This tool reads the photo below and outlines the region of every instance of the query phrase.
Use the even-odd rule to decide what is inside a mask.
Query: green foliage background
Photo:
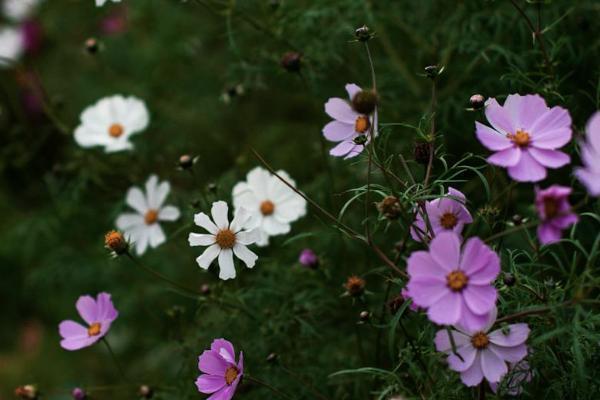
[[[0,399],[10,398],[16,385],[36,382],[49,399],[66,399],[72,386],[93,387],[124,384],[102,345],[71,353],[60,349],[57,323],[77,316],[73,305],[80,294],[109,291],[121,315],[108,335],[133,384],[96,392],[94,398],[133,399],[139,382],[156,386],[158,399],[203,398],[194,388],[198,355],[217,337],[225,337],[244,353],[248,372],[300,399],[312,399],[311,385],[331,399],[385,399],[396,393],[408,398],[447,399],[473,398],[476,392],[463,386],[432,345],[435,328],[423,315],[407,312],[390,315],[384,301],[398,294],[403,283],[365,246],[344,236],[315,210],[293,225],[292,235],[274,238],[270,247],[258,250],[260,261],[253,271],[238,267],[238,279],[221,283],[214,272],[202,272],[194,262],[199,252],[186,244],[194,212],[208,209],[204,198],[230,200],[231,187],[258,163],[249,150],[253,146],[274,168],[287,170],[305,193],[335,214],[346,205],[343,221],[361,232],[365,223],[363,204],[367,171],[366,156],[348,162],[324,155],[320,130],[328,120],[322,108],[328,97],[345,96],[343,85],[351,81],[368,88],[371,76],[363,45],[354,41],[353,30],[366,23],[377,36],[370,42],[381,99],[379,114],[381,123],[404,123],[429,131],[431,81],[421,76],[425,65],[436,64],[446,67],[438,81],[437,156],[431,193],[416,188],[401,195],[406,206],[444,192],[441,186],[456,185],[467,195],[471,212],[478,217],[467,233],[484,237],[503,231],[515,212],[534,219],[532,184],[511,184],[503,171],[491,169],[480,156],[487,154],[474,137],[474,121],[485,119],[480,113],[467,111],[469,96],[475,93],[501,98],[510,93],[540,93],[549,104],[569,108],[578,137],[588,117],[600,107],[598,19],[600,4],[592,0],[546,2],[541,7],[542,27],[555,74],[550,75],[524,21],[509,1],[215,0],[129,0],[96,8],[91,0],[45,1],[37,15],[44,31],[43,50],[13,70],[1,70],[0,223]],[[530,317],[533,378],[523,398],[593,399],[600,389],[597,365],[600,359],[597,304],[599,207],[572,178],[569,167],[552,171],[544,187],[555,181],[575,187],[572,204],[584,202],[582,220],[563,243],[533,252],[522,231],[493,242],[503,259],[503,271],[513,273],[521,284],[509,288],[499,280],[501,314],[583,297],[592,301],[554,310],[549,317]],[[211,295],[187,299],[146,275],[125,259],[110,260],[101,241],[124,206],[125,191],[132,185],[142,185],[152,172],[172,182],[170,201],[184,211],[179,222],[164,225],[169,242],[143,256],[144,264],[192,287],[210,284]],[[79,148],[71,137],[81,111],[99,98],[118,93],[144,98],[151,112],[151,127],[134,139],[136,151],[113,154]],[[412,161],[412,147],[419,137],[415,129],[399,125],[384,126],[378,143],[381,160],[403,180],[408,179],[397,158],[403,154],[417,180],[423,179],[424,167]],[[402,268],[415,243],[404,241],[408,220],[388,224],[373,208],[367,221],[375,227],[374,241]],[[52,118],[27,116],[20,105],[19,73],[25,70],[38,74]],[[118,35],[103,35],[99,22],[119,7],[127,10],[127,31]],[[344,280],[352,273],[366,278],[368,293],[361,301],[342,297]],[[282,53],[292,50],[303,53],[302,74],[288,73],[278,64]],[[323,259],[316,271],[300,267],[296,258],[303,247],[312,247]],[[200,156],[193,176],[175,168],[178,157],[186,153]],[[266,389],[247,383],[236,396],[241,399],[272,398]],[[394,190],[378,171],[374,171],[374,201]],[[245,93],[226,103],[219,99],[224,91],[241,83]],[[86,54],[82,43],[91,36],[102,42],[99,54]],[[356,324],[362,309],[375,314],[371,323]],[[519,1],[534,21],[538,5]],[[281,365],[265,361],[271,351],[280,354]],[[424,358],[431,381],[418,361]]]

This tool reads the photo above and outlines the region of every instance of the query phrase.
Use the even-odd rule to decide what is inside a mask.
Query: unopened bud
[[[154,393],[153,389],[150,386],[146,385],[141,385],[139,388],[138,393],[142,398],[146,399],[150,399],[153,397]]]
[[[205,296],[210,294],[211,292],[211,290],[210,285],[206,284],[202,284],[201,288],[200,289],[201,294],[205,295]]]
[[[435,78],[440,74],[441,70],[438,65],[429,65],[431,66],[427,66],[423,69],[425,70],[425,75],[429,78]]]
[[[183,170],[187,170],[193,167],[193,166],[195,162],[195,158],[190,155],[186,154],[179,156],[178,164],[179,168]]]
[[[516,279],[514,275],[510,273],[504,273],[503,277],[503,281],[506,286],[511,287],[515,285],[516,281]]]
[[[280,65],[288,72],[299,72],[301,68],[302,62],[302,54],[294,51],[285,52],[280,61]]]
[[[484,107],[486,101],[485,97],[480,94],[475,94],[470,97],[469,102],[471,106],[474,110],[478,110]]]
[[[365,280],[355,275],[351,275],[353,276],[348,277],[346,282],[344,286],[346,290],[347,294],[353,297],[357,297],[361,296],[364,292],[366,284]]]
[[[393,220],[397,219],[400,215],[401,209],[400,203],[397,197],[393,196],[386,196],[381,202],[377,203],[377,208],[381,213],[385,217],[388,219]]]
[[[93,38],[88,38],[85,42],[85,47],[86,51],[90,54],[95,54],[99,51],[100,47],[100,45],[97,39],[92,37]]]
[[[356,29],[355,32],[355,36],[358,41],[365,42],[369,40],[373,37],[373,34],[371,33],[369,28],[365,25],[363,25],[363,26]]]
[[[105,236],[105,247],[110,250],[116,255],[121,255],[127,253],[129,247],[128,243],[121,232],[114,230],[108,232]]]
[[[365,310],[365,311],[360,312],[359,317],[359,318],[361,322],[365,322],[369,320],[371,316],[371,314],[370,312]]]
[[[83,400],[87,399],[87,397],[86,392],[81,388],[77,387],[72,390],[71,394],[74,400]]]
[[[426,142],[417,142],[414,146],[413,153],[414,159],[417,163],[425,165],[429,163],[429,160],[431,155],[432,147],[430,143]]]
[[[267,356],[266,361],[270,363],[274,363],[274,362],[278,361],[279,355],[276,353],[272,352]]]
[[[361,90],[354,95],[351,102],[352,107],[357,113],[367,115],[373,113],[377,106],[378,102],[378,96],[376,92],[372,90]]]
[[[34,400],[38,399],[39,394],[37,389],[36,386],[29,384],[30,385],[25,385],[17,387],[15,390],[15,395],[21,399],[30,400]]]

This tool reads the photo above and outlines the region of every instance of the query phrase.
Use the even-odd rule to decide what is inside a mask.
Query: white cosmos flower
[[[244,208],[252,214],[252,224],[259,229],[260,235],[257,245],[262,246],[268,245],[270,236],[285,234],[289,232],[291,228],[290,224],[306,214],[306,201],[274,175],[260,167],[256,167],[247,174],[247,181],[238,183],[234,186],[232,195],[234,205],[236,209]],[[276,172],[295,188],[295,183],[284,170]]]
[[[16,22],[20,22],[26,19],[31,16],[37,7],[41,0],[4,0],[2,3],[2,10],[4,15],[8,18]]]
[[[24,37],[20,29],[9,27],[0,28],[0,68],[9,66],[20,58],[24,51],[25,47]]]
[[[258,238],[258,231],[246,229],[251,216],[245,209],[238,209],[235,213],[233,220],[229,224],[227,203],[223,201],[217,201],[212,204],[211,212],[213,221],[204,213],[199,213],[194,216],[195,224],[207,230],[209,234],[190,233],[188,239],[190,246],[208,246],[196,260],[201,268],[208,269],[213,260],[217,258],[220,270],[219,278],[225,280],[236,277],[233,257],[234,255],[245,263],[248,268],[253,268],[258,256],[246,247],[256,242]]]
[[[102,6],[108,1],[110,0],[95,0],[96,4],[97,7],[101,7]],[[119,2],[122,0],[111,0],[114,2]]]
[[[135,213],[124,213],[119,216],[116,222],[117,228],[123,232],[128,241],[133,242],[137,255],[142,255],[146,250],[148,246],[155,248],[166,241],[165,235],[158,221],[173,221],[179,218],[180,214],[179,209],[171,205],[163,205],[170,191],[170,184],[166,181],[159,184],[158,177],[155,175],[150,176],[145,185],[146,193],[137,187],[130,188],[126,197],[126,203],[136,211]]]
[[[138,98],[117,95],[101,99],[95,104],[86,108],[80,116],[81,123],[75,130],[75,139],[79,145],[83,147],[104,146],[106,152],[113,152],[132,149],[133,145],[129,140],[130,136],[145,129],[149,123],[149,113],[144,102]]]

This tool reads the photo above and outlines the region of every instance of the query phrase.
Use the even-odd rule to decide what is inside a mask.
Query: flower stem
[[[125,381],[129,382],[129,380],[115,354],[107,339],[104,336],[101,340],[105,345],[119,372],[121,376]]]
[[[327,396],[318,391],[315,387],[297,373],[288,368],[280,362],[279,364],[280,368],[286,372],[300,384],[313,394],[317,398],[321,400],[328,400]]]
[[[292,400],[292,397],[291,397],[285,393],[269,384],[259,379],[258,379],[246,374],[244,374],[244,378],[249,381],[256,384],[264,387],[268,389],[282,398]]]

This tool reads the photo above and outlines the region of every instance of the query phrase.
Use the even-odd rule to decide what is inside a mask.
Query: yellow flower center
[[[559,205],[557,201],[553,198],[544,198],[543,202],[544,204],[544,211],[546,219],[551,219],[557,216],[559,212]]]
[[[225,380],[227,384],[227,385],[231,385],[235,380],[238,376],[239,372],[237,368],[234,366],[229,366],[226,371],[225,374]]]
[[[509,134],[508,137],[515,144],[520,147],[527,147],[530,143],[530,139],[531,141],[530,135],[526,132],[522,130],[517,130],[515,134]]]
[[[98,322],[94,322],[96,323],[91,324],[88,329],[88,336],[90,337],[99,335],[101,331],[101,324]]]
[[[144,217],[145,223],[148,225],[150,225],[154,223],[158,220],[158,216],[159,212],[157,210],[153,209],[149,209],[146,213]]]
[[[463,272],[459,270],[451,271],[447,276],[447,286],[453,291],[458,292],[462,291],[465,286],[466,286],[468,282],[468,278]]]
[[[355,131],[361,133],[365,133],[370,127],[370,122],[367,116],[360,116],[356,119],[355,124]]]
[[[452,229],[457,225],[458,221],[458,220],[455,214],[453,213],[448,212],[443,214],[440,219],[440,224],[443,228],[448,229]]]
[[[472,336],[471,341],[472,345],[477,349],[484,349],[488,346],[489,342],[489,339],[487,335],[483,332],[479,332]]]
[[[222,249],[228,249],[233,248],[236,242],[236,237],[234,232],[229,229],[222,229],[217,233],[215,241]]]
[[[109,127],[108,132],[111,137],[117,138],[121,136],[124,133],[124,129],[122,125],[117,123],[114,123]]]
[[[275,206],[273,202],[269,200],[266,200],[261,203],[260,208],[261,213],[265,216],[267,216],[272,215],[275,209]]]

